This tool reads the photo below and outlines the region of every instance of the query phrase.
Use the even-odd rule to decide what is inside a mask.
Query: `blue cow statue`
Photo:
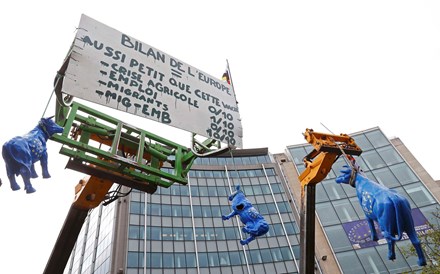
[[[227,220],[236,215],[239,215],[241,222],[246,225],[242,229],[243,232],[251,235],[246,240],[239,240],[242,245],[248,244],[252,241],[258,236],[264,235],[268,232],[269,228],[268,224],[264,218],[252,205],[241,190],[239,185],[236,186],[236,191],[234,192],[228,197],[229,201],[232,201],[232,208],[233,210],[230,214],[221,216],[223,220]]]
[[[35,162],[40,161],[41,163],[43,178],[50,178],[50,175],[48,171],[48,156],[46,146],[47,141],[53,134],[63,132],[63,128],[58,125],[50,118],[41,118],[41,119],[36,127],[24,136],[17,136],[6,142],[3,146],[2,151],[2,155],[6,165],[6,171],[11,185],[11,189],[15,191],[20,189],[20,187],[15,180],[15,176],[21,175],[24,182],[26,193],[32,193],[36,191],[29,179],[38,177],[34,167]]]
[[[354,169],[345,165],[340,174],[336,179],[337,183],[349,184],[356,189],[357,197],[364,212],[371,232],[371,236],[374,241],[378,241],[378,236],[374,224],[375,220],[378,224],[383,236],[386,240],[388,244],[388,259],[393,261],[396,257],[395,252],[395,241],[401,240],[403,233],[406,232],[418,255],[418,265],[422,266],[426,265],[426,260],[414,227],[414,223],[412,218],[410,205],[407,199],[395,191],[390,189],[367,178],[364,173],[360,170],[358,166],[354,166]]]

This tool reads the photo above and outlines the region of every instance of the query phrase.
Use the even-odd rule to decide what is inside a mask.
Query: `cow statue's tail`
[[[411,208],[408,201],[403,197],[395,193],[391,199],[394,205],[393,207],[395,211],[397,231],[397,236],[392,235],[390,230],[388,237],[392,240],[399,241],[402,239],[404,231],[408,233],[408,229],[414,229],[414,225],[411,214]],[[410,216],[405,216],[408,215]]]

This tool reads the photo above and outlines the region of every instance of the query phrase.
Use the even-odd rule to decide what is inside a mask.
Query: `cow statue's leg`
[[[7,175],[10,182],[10,185],[12,190],[15,191],[20,189],[20,187],[17,183],[15,178],[15,174],[14,173],[10,171],[10,166],[9,168],[7,163],[6,165]]]
[[[38,173],[37,175],[34,164],[32,164],[31,167],[31,178],[37,178],[38,177]]]
[[[254,235],[250,235],[247,239],[244,240],[240,240],[240,242],[243,246],[244,245],[248,244],[255,239],[255,236]]]
[[[222,215],[222,219],[224,220],[228,220],[232,217],[238,214],[234,211],[233,210],[230,214],[226,215]]]
[[[368,217],[366,217],[367,222],[369,226],[371,234],[371,237],[373,241],[378,241],[377,231],[376,231],[373,219],[372,219]]]
[[[422,249],[421,244],[418,238],[415,230],[414,227],[412,227],[406,231],[409,238],[415,249],[418,256],[418,265],[420,266],[424,266],[427,264],[426,261],[423,250]]]
[[[43,178],[49,178],[51,177],[48,170],[48,156],[47,151],[44,151],[41,156],[40,161],[42,169],[42,174]]]
[[[33,187],[30,181],[31,175],[30,169],[27,167],[24,166],[20,168],[20,173],[23,179],[23,180],[25,187],[26,193],[30,194],[36,191]]]
[[[388,248],[388,259],[390,260],[394,260],[396,259],[395,250],[395,240],[388,236],[386,239],[387,240]]]

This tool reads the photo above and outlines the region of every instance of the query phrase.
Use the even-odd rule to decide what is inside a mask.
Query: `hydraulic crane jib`
[[[64,127],[62,135],[55,135],[50,139],[64,144],[59,153],[70,157],[66,167],[81,172],[149,193],[155,193],[157,186],[168,187],[174,183],[187,184],[187,174],[197,155],[186,147],[173,142],[144,130],[137,128],[87,106],[74,102],[68,107],[58,105],[56,120],[58,124]],[[201,144],[199,152],[206,152],[216,141],[209,139]],[[163,169],[164,163],[167,168]]]

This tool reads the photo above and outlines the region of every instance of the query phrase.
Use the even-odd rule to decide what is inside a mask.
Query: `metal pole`
[[[313,274],[315,270],[314,268],[315,240],[315,196],[316,184],[307,184],[302,191],[301,198],[300,225],[300,249],[301,253],[300,264],[300,274]]]

